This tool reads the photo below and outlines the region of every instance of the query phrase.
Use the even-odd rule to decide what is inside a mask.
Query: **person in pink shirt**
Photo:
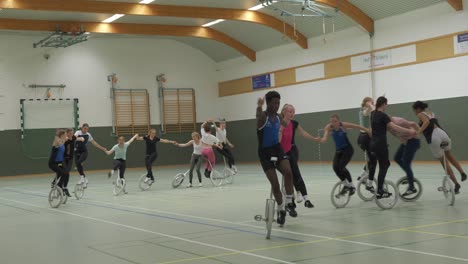
[[[417,193],[418,191],[414,186],[414,174],[412,170],[411,165],[417,151],[420,147],[420,140],[418,135],[413,135],[406,133],[402,133],[390,128],[389,130],[391,134],[392,134],[400,140],[401,144],[396,153],[394,157],[395,162],[399,165],[406,174],[408,181],[408,188],[406,192],[401,195],[404,197],[413,194]],[[410,129],[415,132],[419,130],[419,126],[415,122],[411,122],[403,118],[399,117],[391,117],[391,121],[397,125],[404,128]]]
[[[314,206],[309,199],[307,189],[298,166],[299,152],[297,147],[295,143],[295,137],[296,131],[300,133],[304,138],[312,140],[318,140],[318,138],[312,136],[301,127],[297,121],[293,119],[295,115],[295,108],[289,104],[285,104],[281,112],[283,119],[287,124],[287,126],[280,129],[281,133],[280,143],[282,148],[284,152],[289,158],[290,163],[293,176],[293,183],[295,188],[297,192],[296,201],[299,203],[305,199],[304,206],[308,208],[313,208]]]

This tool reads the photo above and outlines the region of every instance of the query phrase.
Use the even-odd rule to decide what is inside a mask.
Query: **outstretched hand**
[[[260,97],[257,102],[257,106],[259,107],[263,107],[265,100],[265,98],[264,97]]]

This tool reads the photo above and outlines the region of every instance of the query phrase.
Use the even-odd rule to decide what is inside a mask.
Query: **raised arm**
[[[303,137],[307,139],[312,140],[318,142],[320,139],[320,137],[315,137],[311,135],[306,131],[299,125],[297,128],[297,130],[300,134]]]
[[[265,123],[267,118],[266,114],[263,110],[263,106],[265,99],[263,98],[259,98],[257,102],[256,114],[257,124],[257,129],[261,128]]]
[[[137,134],[135,134],[127,143],[131,144],[134,140],[135,140],[140,136]]]

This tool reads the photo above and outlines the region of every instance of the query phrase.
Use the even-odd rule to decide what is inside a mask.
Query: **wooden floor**
[[[186,171],[185,167],[156,170],[157,180],[150,190],[145,192],[139,190],[137,182],[143,171],[133,170],[127,172],[128,194],[117,196],[112,195],[112,182],[105,174],[89,173],[90,182],[84,197],[79,201],[73,198],[57,209],[50,208],[47,199],[52,177],[10,178],[0,179],[0,263],[100,263],[292,263],[314,263],[321,264],[344,263],[421,263],[430,264],[468,262],[468,185],[462,185],[462,193],[457,196],[455,206],[448,206],[441,193],[437,191],[443,173],[441,167],[436,165],[415,165],[416,176],[423,182],[424,192],[419,201],[410,203],[399,202],[395,208],[385,211],[378,208],[375,202],[362,202],[356,194],[346,208],[335,210],[330,201],[330,190],[337,181],[329,165],[318,165],[302,164],[301,169],[315,207],[311,210],[298,203],[299,217],[295,219],[288,217],[282,229],[275,224],[271,240],[266,240],[264,224],[254,221],[254,215],[263,213],[269,190],[268,182],[258,165],[241,165],[232,185],[213,187],[210,181],[204,178],[203,187],[185,188],[186,182],[176,190],[171,187],[172,178],[176,173]],[[404,174],[394,164],[390,169],[388,179],[395,181]],[[361,165],[349,165],[354,179],[360,174]],[[76,174],[70,184],[72,188],[78,179]]]

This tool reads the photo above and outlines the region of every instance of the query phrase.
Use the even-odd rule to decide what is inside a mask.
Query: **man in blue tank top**
[[[257,104],[256,117],[257,121],[258,151],[259,158],[263,169],[271,185],[272,191],[278,206],[278,212],[277,223],[284,226],[287,211],[291,217],[297,217],[297,213],[292,202],[293,194],[293,182],[291,169],[288,158],[283,151],[279,141],[280,135],[280,129],[281,125],[285,125],[283,121],[277,113],[280,105],[280,94],[275,91],[269,91],[264,98],[259,98]],[[286,192],[286,201],[283,201],[283,197],[275,169],[277,169],[283,173]],[[266,111],[262,111],[265,100],[267,105]]]

